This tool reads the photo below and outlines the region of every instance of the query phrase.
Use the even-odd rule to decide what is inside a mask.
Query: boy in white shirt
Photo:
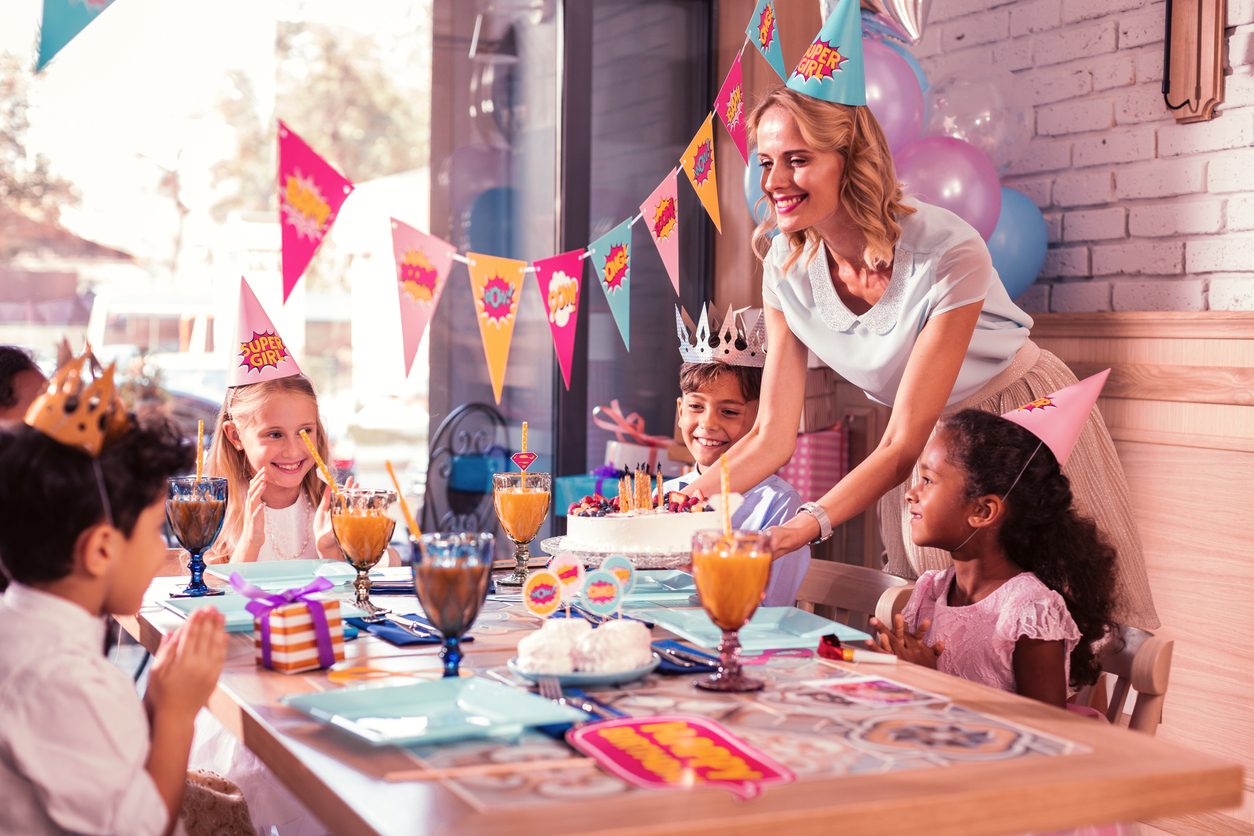
[[[0,775],[0,833],[153,836],[174,832],[183,793],[194,718],[214,688],[225,654],[224,618],[211,608],[198,611],[176,632],[166,637],[156,655],[142,703],[130,678],[108,662],[102,653],[106,614],[134,614],[166,551],[162,534],[167,477],[189,470],[194,460],[192,448],[165,421],[140,426],[126,416],[110,384],[93,407],[92,392],[75,389],[76,366],[34,403],[25,423],[0,432],[0,567],[10,582],[0,605]]]

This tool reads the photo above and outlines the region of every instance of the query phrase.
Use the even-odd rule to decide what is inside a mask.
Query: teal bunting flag
[[[630,352],[630,278],[631,232],[633,219],[629,218],[588,246],[588,259],[610,306],[613,316],[626,347]]]
[[[780,43],[773,0],[759,0],[746,30],[747,36],[762,54],[781,79],[786,79],[787,75]]]
[[[864,63],[862,44],[862,24],[858,0],[840,0],[786,83],[789,88],[818,99],[845,105],[862,106],[866,104]]]
[[[114,0],[44,0],[42,22],[40,30],[40,44],[36,71],[42,70],[47,63],[67,44],[98,16]]]

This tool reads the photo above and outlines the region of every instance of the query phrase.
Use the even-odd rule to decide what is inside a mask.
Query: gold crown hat
[[[698,324],[694,325],[686,310],[676,309],[676,321],[682,359],[686,362],[704,364],[717,362],[731,365],[763,368],[766,356],[765,318],[760,312],[752,328],[747,327],[743,314],[748,308],[733,310],[730,305],[720,327],[716,322],[712,331],[708,309],[703,305]]]
[[[94,458],[106,447],[125,435],[130,428],[130,419],[114,383],[115,363],[102,369],[89,348],[83,355],[64,364],[54,375],[46,391],[32,403],[25,416],[25,423],[61,443],[84,451]],[[84,371],[90,377],[84,382]]]

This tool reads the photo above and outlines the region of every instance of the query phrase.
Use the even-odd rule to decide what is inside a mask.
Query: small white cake
[[[576,668],[581,671],[601,673],[609,673],[632,670],[648,664],[652,658],[651,635],[649,630],[642,622],[626,619],[612,619],[594,630],[581,636],[576,643],[575,654]]]
[[[521,639],[518,646],[518,665],[520,669],[536,674],[559,674],[572,673],[575,669],[575,647],[580,636],[591,631],[591,625],[582,619],[547,619],[541,629]]]

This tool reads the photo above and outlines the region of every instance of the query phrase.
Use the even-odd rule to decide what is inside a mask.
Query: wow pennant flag
[[[267,381],[301,373],[295,360],[288,351],[281,337],[246,280],[241,278],[238,313],[235,329],[234,349],[227,377],[227,385],[232,387]]]
[[[594,273],[597,277],[609,303],[614,318],[626,347],[630,352],[630,260],[632,219],[628,219],[587,246]]]
[[[721,226],[718,202],[714,154],[712,120],[714,114],[709,114],[683,155],[682,162],[683,167],[707,212],[721,233]]]
[[[733,139],[743,159],[748,163],[747,139],[744,109],[744,97],[741,64],[741,54],[738,53],[715,102],[715,111]]]
[[[527,262],[473,253],[467,253],[473,297],[496,402],[500,405],[504,377],[525,270]]]
[[[42,22],[40,29],[40,40],[36,71],[42,70],[51,59],[114,1],[112,0],[44,0]]]
[[[669,174],[640,207],[642,219],[648,228],[651,237],[658,249],[676,293],[679,294],[679,252],[678,241],[679,235],[677,209],[677,180],[678,168]]]
[[[863,36],[859,0],[839,0],[826,22],[786,83],[789,88],[817,99],[845,105],[861,106],[866,104],[865,81],[862,41]]]
[[[394,257],[396,263],[406,377],[410,373],[414,359],[426,327],[439,302],[456,248],[440,239],[422,232],[392,217],[391,221]]]
[[[280,120],[279,125],[279,196],[282,231],[282,256],[283,298],[285,303],[335,220],[340,207],[353,188],[352,184],[317,154]]]
[[[573,352],[582,281],[584,251],[580,249],[534,262],[535,273],[544,303],[553,340],[566,388],[570,390],[570,366]]]
[[[788,78],[780,45],[774,4],[773,0],[759,0],[746,30],[749,39],[759,50],[782,80]]]

